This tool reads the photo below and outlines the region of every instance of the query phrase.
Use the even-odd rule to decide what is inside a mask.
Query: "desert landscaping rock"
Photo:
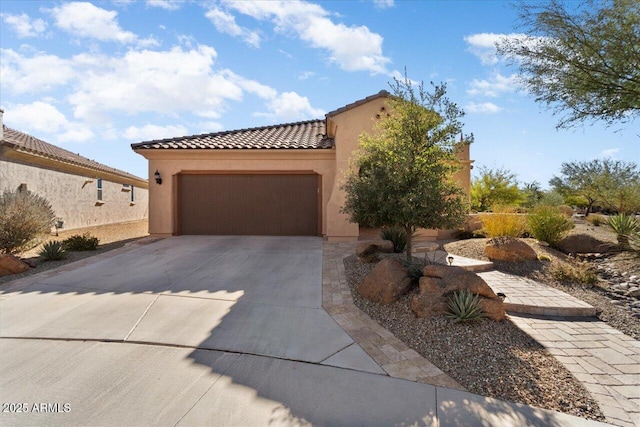
[[[537,259],[537,254],[531,247],[521,240],[509,237],[500,237],[491,239],[487,242],[484,250],[487,257],[492,261],[518,262],[534,260]]]
[[[392,242],[388,240],[377,240],[375,241],[368,241],[360,243],[356,248],[356,254],[359,258],[363,259],[368,260],[374,255],[378,253],[391,253],[395,250]]]
[[[498,321],[503,320],[506,313],[502,302],[484,280],[476,274],[465,270],[460,267],[439,265],[426,265],[423,270],[424,275],[419,281],[419,294],[412,297],[411,302],[411,308],[417,317],[439,316],[445,314],[448,310],[448,301],[453,293],[466,290],[481,297],[481,307],[486,308],[485,313],[490,319]]]
[[[18,258],[10,254],[2,254],[0,257],[0,276],[5,276],[9,275],[18,274],[27,271],[31,268],[26,262],[22,261]]]
[[[358,288],[358,293],[365,298],[375,303],[384,304],[390,304],[398,300],[402,295],[407,293],[411,286],[411,280],[407,275],[406,269],[399,261],[390,258],[386,258],[377,263],[369,275],[366,276]]]
[[[616,250],[616,246],[610,242],[606,242],[588,234],[573,234],[562,239],[557,245],[558,249],[559,249],[566,254],[585,253],[608,253]]]

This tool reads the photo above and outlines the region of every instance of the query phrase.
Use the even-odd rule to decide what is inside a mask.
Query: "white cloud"
[[[496,45],[500,43],[512,43],[510,42],[522,43],[533,46],[548,39],[541,37],[534,37],[519,33],[502,34],[490,33],[480,33],[467,36],[463,38],[469,45],[468,51],[478,57],[484,65],[494,65],[500,61],[497,51]]]
[[[225,109],[227,101],[241,101],[244,92],[254,94],[264,99],[271,99],[277,95],[275,90],[258,82],[241,77],[228,70],[215,70],[214,65],[217,55],[213,47],[198,44],[197,48],[187,49],[175,47],[167,51],[130,51],[121,57],[109,57],[89,54],[73,58],[77,63],[82,62],[87,70],[83,79],[78,80],[75,92],[69,97],[69,101],[74,107],[74,116],[95,123],[109,121],[109,112],[121,112],[131,115],[146,112],[155,112],[175,117],[182,112],[186,112],[211,119],[217,119]]]
[[[300,74],[299,73],[298,80],[302,81],[314,76],[315,74],[315,73],[311,71],[307,71]]]
[[[46,29],[47,25],[45,21],[39,18],[37,19],[31,19],[25,12],[19,15],[15,15],[6,13],[2,13],[1,15],[4,22],[12,28],[19,38],[35,37],[43,33]]]
[[[481,113],[494,114],[502,111],[502,108],[490,102],[480,103],[475,103],[471,102],[464,107],[465,110],[471,113]]]
[[[389,8],[394,6],[394,0],[373,0],[374,3],[377,8],[384,9]]]
[[[103,41],[116,41],[124,44],[129,43],[141,42],[134,33],[122,29],[117,21],[117,12],[100,8],[88,2],[72,2],[62,4],[62,5],[49,10],[55,21],[56,26],[78,37],[91,38]],[[153,44],[153,39],[149,39],[141,41],[146,45]]]
[[[489,80],[481,79],[483,80],[473,79],[467,92],[467,94],[474,96],[481,95],[483,96],[496,97],[503,93],[510,93],[515,91],[518,87],[517,75],[513,74],[509,76],[504,76],[498,73]]]
[[[141,127],[131,126],[126,129],[124,133],[124,137],[130,140],[144,141],[188,135],[188,130],[185,126],[179,125],[168,125],[164,126],[148,124]]]
[[[240,37],[248,44],[254,47],[259,47],[261,41],[258,33],[247,29],[238,25],[235,20],[234,16],[216,7],[212,7],[204,15],[211,21],[218,31],[236,37]]]
[[[267,117],[284,121],[292,121],[305,119],[316,118],[324,116],[325,112],[320,109],[316,109],[311,106],[307,97],[301,96],[294,92],[284,92],[267,103],[268,113],[257,113],[253,115]]]
[[[605,158],[615,158],[617,153],[619,152],[619,148],[609,148],[611,149],[606,149],[602,151],[601,150],[600,157]]]
[[[392,61],[383,55],[382,50],[383,37],[371,31],[365,26],[347,26],[341,23],[334,23],[329,17],[329,13],[320,6],[303,1],[272,1],[250,2],[246,1],[238,2],[226,1],[225,5],[234,10],[262,21],[267,20],[273,23],[276,31],[287,34],[292,33],[313,47],[328,51],[329,59],[345,71],[368,71],[374,74],[387,73],[387,64]]]
[[[55,56],[39,52],[30,57],[25,56],[10,49],[0,49],[0,55],[3,59],[0,63],[1,84],[2,90],[15,94],[34,93],[41,93],[69,83],[77,76],[72,62]]]
[[[94,135],[90,128],[83,123],[70,121],[53,104],[37,101],[30,104],[20,104],[13,106],[8,106],[5,111],[4,118],[4,122],[9,126],[23,131],[48,134],[53,136],[56,142],[83,142],[91,139]]]
[[[178,10],[181,6],[183,0],[146,0],[146,6],[157,7],[170,11]]]

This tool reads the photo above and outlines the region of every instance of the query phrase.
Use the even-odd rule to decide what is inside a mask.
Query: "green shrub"
[[[58,241],[51,241],[45,243],[39,252],[39,255],[45,258],[45,260],[60,260],[66,258],[66,252],[63,247],[62,242]]]
[[[623,213],[610,217],[607,222],[607,223],[613,230],[616,234],[618,243],[622,249],[629,250],[631,249],[630,240],[629,240],[632,235],[640,230],[640,221],[632,215],[626,215]]]
[[[449,312],[445,316],[452,318],[456,322],[477,320],[485,317],[485,314],[480,306],[480,297],[465,289],[459,292],[454,292],[450,297],[448,303]]]
[[[599,226],[605,223],[606,221],[605,217],[599,214],[592,214],[588,216],[587,215],[586,220],[589,222],[594,226]]]
[[[508,208],[501,208],[492,213],[479,214],[479,217],[482,223],[485,235],[490,238],[507,236],[516,238],[522,236],[526,229],[526,216],[513,212],[513,210]]]
[[[407,244],[407,233],[405,228],[400,226],[393,226],[389,227],[383,227],[380,232],[380,235],[383,240],[390,240],[393,244],[395,253],[400,253],[404,252]]]
[[[50,233],[55,219],[55,215],[48,201],[41,197],[28,191],[6,191],[0,195],[0,253],[16,254],[30,250],[40,244],[45,236]]]
[[[528,223],[531,234],[536,239],[549,243],[549,245],[554,246],[565,236],[567,232],[575,227],[573,221],[565,217],[557,208],[549,206],[538,206],[528,217]]]
[[[63,248],[67,251],[81,251],[96,250],[99,243],[99,239],[90,235],[89,233],[86,233],[82,235],[74,235],[68,238],[63,241]]]

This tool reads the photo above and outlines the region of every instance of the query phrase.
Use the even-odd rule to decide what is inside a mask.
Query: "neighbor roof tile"
[[[145,181],[145,180],[129,173],[100,163],[81,156],[46,142],[26,133],[18,131],[3,125],[3,136],[0,143],[19,151],[31,153],[43,156],[65,163],[83,167],[100,172],[108,173],[139,181]]]

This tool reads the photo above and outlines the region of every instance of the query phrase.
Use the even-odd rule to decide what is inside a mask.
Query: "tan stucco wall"
[[[326,235],[328,217],[326,207],[334,187],[335,165],[335,150],[264,150],[260,152],[243,150],[138,150],[139,153],[149,159],[149,173],[150,179],[149,232],[153,235],[173,235],[178,230],[174,221],[176,213],[177,176],[182,172],[197,171],[215,173],[228,171],[259,172],[263,171],[284,172],[295,172],[306,171],[319,174],[322,178],[322,234]],[[156,169],[160,172],[163,181],[161,185],[156,184],[153,178]]]
[[[348,216],[339,212],[345,201],[345,193],[339,189],[344,183],[350,168],[350,160],[359,146],[359,136],[364,132],[371,133],[376,120],[376,115],[380,113],[387,114],[380,110],[385,106],[386,98],[381,97],[327,118],[329,131],[335,139],[336,157],[336,177],[332,196],[327,207],[328,215],[332,219],[328,224],[327,237],[332,241],[347,240],[357,240],[359,233],[359,228],[358,224],[350,222]]]
[[[28,190],[47,199],[51,205],[56,215],[64,221],[64,229],[68,229],[145,219],[148,213],[148,192],[146,188],[135,187],[134,192],[135,204],[130,204],[130,192],[122,191],[123,183],[103,180],[103,200],[104,204],[97,206],[97,180],[95,176],[73,174],[41,167],[36,167],[20,161],[2,157],[0,161],[0,191],[15,190],[22,184],[26,184]]]
[[[178,174],[188,171],[216,172],[233,171],[255,172],[262,171],[312,171],[322,176],[322,234],[331,241],[350,240],[357,240],[360,232],[358,224],[351,223],[347,215],[340,213],[345,200],[345,193],[339,188],[344,184],[346,175],[349,171],[351,158],[359,145],[359,136],[364,132],[372,132],[378,115],[386,114],[385,97],[378,97],[331,115],[327,118],[327,134],[335,139],[335,148],[331,150],[201,150],[143,149],[135,151],[149,160],[150,193],[149,220],[149,232],[153,235],[171,235],[176,233],[175,212],[177,205],[175,188]],[[470,186],[470,173],[469,146],[457,153],[464,167],[454,178],[468,195]],[[162,185],[157,185],[152,177],[157,169],[160,173],[163,180]],[[438,230],[424,230],[425,237],[438,238]]]

